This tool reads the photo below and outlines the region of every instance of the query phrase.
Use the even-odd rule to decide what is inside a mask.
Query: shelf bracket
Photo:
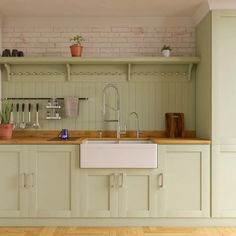
[[[70,81],[71,77],[71,68],[70,64],[66,64],[67,73],[66,80],[69,81]]]
[[[131,65],[129,62],[127,70],[127,81],[130,81],[131,79]]]
[[[4,64],[5,70],[6,68],[7,76],[7,80],[10,81],[11,74],[10,69],[11,71],[11,68],[9,64]]]
[[[190,81],[192,76],[192,72],[194,64],[189,64],[188,73],[188,81]]]

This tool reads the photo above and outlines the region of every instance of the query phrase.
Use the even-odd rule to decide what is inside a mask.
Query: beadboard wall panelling
[[[156,26],[137,26],[133,26],[129,24],[120,26],[117,25],[113,26],[111,21],[109,26],[103,27],[95,26],[97,27],[89,26],[86,27],[74,26],[75,22],[71,24],[60,26],[61,25],[50,25],[42,27],[34,26],[20,25],[15,18],[16,24],[7,24],[7,20],[4,21],[3,28],[3,48],[16,48],[24,51],[27,56],[70,56],[70,51],[69,49],[70,43],[69,39],[73,36],[79,34],[83,35],[86,40],[84,43],[84,51],[83,56],[88,57],[119,57],[142,56],[156,56],[160,55],[161,47],[165,44],[171,45],[173,49],[173,55],[178,56],[195,56],[195,27],[190,25],[182,26],[171,26],[165,25],[161,26],[157,21]],[[92,21],[90,25],[95,24]]]
[[[192,78],[189,82],[186,76],[182,75],[170,74],[166,77],[159,73],[143,74],[139,74],[137,68],[133,68],[133,74],[131,77],[131,81],[127,82],[127,77],[125,73],[126,68],[122,66],[116,69],[122,74],[116,74],[112,76],[96,75],[74,75],[69,82],[59,79],[51,79],[49,80],[44,78],[22,79],[17,78],[7,81],[5,75],[3,83],[3,97],[64,97],[69,96],[88,97],[89,101],[80,101],[79,114],[78,119],[65,119],[58,121],[49,121],[45,120],[46,115],[46,111],[45,107],[47,102],[42,102],[40,106],[40,121],[41,129],[47,129],[52,130],[66,127],[73,130],[85,130],[116,129],[115,124],[104,124],[102,120],[102,92],[107,83],[115,84],[118,87],[121,99],[121,124],[123,129],[126,122],[128,114],[133,111],[138,112],[140,119],[140,129],[145,130],[165,130],[164,114],[167,112],[185,112],[185,122],[187,130],[195,130],[195,72],[194,70]],[[112,89],[107,92],[107,101],[110,106],[115,106],[115,99],[114,92]],[[133,116],[128,124],[128,129],[135,129],[135,120]],[[153,68],[148,68],[147,71],[164,71],[153,65]],[[35,120],[35,105],[33,109],[32,119]],[[116,115],[112,111],[109,114],[110,119]],[[72,71],[79,71],[79,68]],[[84,69],[80,70],[89,71]]]

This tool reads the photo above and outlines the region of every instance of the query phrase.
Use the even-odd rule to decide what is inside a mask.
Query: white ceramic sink
[[[83,168],[157,168],[157,144],[152,143],[151,141],[143,140],[121,140],[107,141],[101,140],[99,141],[88,141],[81,145],[80,154],[80,167]]]

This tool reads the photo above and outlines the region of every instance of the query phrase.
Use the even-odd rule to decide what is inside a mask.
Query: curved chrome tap
[[[103,90],[103,118],[104,122],[116,122],[117,124],[117,138],[120,138],[120,97],[118,89],[115,85],[111,84],[109,84],[105,86]],[[106,90],[110,88],[113,88],[115,90],[116,94],[116,106],[115,108],[110,106],[106,104]],[[108,108],[112,110],[116,111],[117,115],[117,119],[110,120],[105,119],[107,107]]]

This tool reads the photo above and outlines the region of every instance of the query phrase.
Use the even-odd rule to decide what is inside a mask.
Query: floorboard
[[[86,227],[0,227],[0,236],[236,236],[236,227],[231,227],[223,228],[225,227],[205,228],[177,228],[147,227],[124,227],[118,228],[100,227],[102,228],[96,227],[97,228],[90,227],[84,228]]]

